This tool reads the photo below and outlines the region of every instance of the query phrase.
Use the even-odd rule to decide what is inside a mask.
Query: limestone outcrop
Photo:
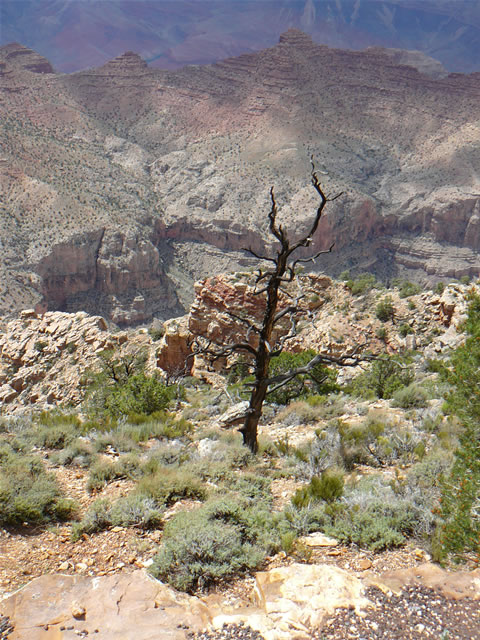
[[[96,366],[101,351],[114,348],[119,355],[125,350],[137,350],[143,347],[153,352],[152,342],[148,334],[140,332],[134,336],[123,332],[111,333],[104,319],[99,316],[88,316],[84,311],[73,314],[57,312],[37,313],[34,309],[21,312],[19,318],[8,323],[0,335],[0,401],[4,413],[30,412],[32,408],[47,409],[62,403],[77,404],[85,397],[81,382],[87,368]]]
[[[372,352],[386,351],[393,354],[408,349],[425,348],[425,357],[434,357],[445,350],[453,349],[463,341],[463,334],[457,330],[465,319],[469,294],[480,291],[478,285],[453,284],[445,287],[443,293],[423,292],[408,298],[401,298],[398,290],[376,290],[361,296],[353,296],[346,284],[333,281],[325,275],[300,276],[298,285],[303,296],[298,307],[304,312],[298,323],[298,334],[285,342],[285,349],[294,352],[310,349],[320,353],[337,356],[365,343]],[[182,370],[188,361],[188,370],[194,374],[215,381],[211,372],[224,366],[224,361],[211,362],[201,354],[193,357],[193,342],[199,336],[221,346],[242,341],[247,338],[255,344],[255,332],[247,330],[251,323],[261,324],[263,309],[262,297],[254,295],[254,277],[246,272],[233,275],[224,275],[208,278],[195,284],[196,297],[187,316],[165,323],[165,333],[157,350],[157,365],[169,373]],[[376,317],[376,308],[380,299],[390,297],[395,310],[394,318],[385,324]],[[277,338],[289,331],[288,320],[278,326]],[[405,336],[399,333],[402,325]],[[296,295],[293,286],[290,293]],[[281,304],[288,303],[286,297]]]
[[[359,613],[374,608],[367,596],[367,586],[374,585],[389,593],[401,593],[404,588],[416,585],[432,589],[441,596],[459,601],[463,599],[480,600],[479,571],[449,573],[431,564],[375,576],[366,575],[362,577],[333,565],[292,564],[256,574],[252,602],[245,602],[243,608],[232,609],[228,602],[214,595],[200,598],[183,594],[149,577],[144,570],[92,578],[80,576],[46,575],[36,579],[0,603],[3,614],[9,617],[14,629],[10,640],[68,640],[89,635],[105,640],[134,637],[138,640],[155,640],[160,637],[170,640],[186,640],[191,634],[202,630],[220,628],[224,625],[243,623],[260,632],[266,640],[306,640],[314,629],[320,629],[326,618],[340,609],[353,610]]]

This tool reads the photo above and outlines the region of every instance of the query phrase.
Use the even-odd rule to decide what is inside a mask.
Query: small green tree
[[[376,316],[380,321],[385,322],[389,321],[394,319],[394,308],[392,300],[390,297],[386,297],[377,304],[376,311]]]
[[[156,377],[146,375],[144,371],[146,359],[146,355],[144,351],[120,356],[113,351],[109,350],[102,353],[100,357],[101,362],[99,370],[90,374],[87,383],[89,388],[88,395],[88,401],[90,413],[101,414],[114,418],[118,418],[122,415],[139,414],[149,415],[166,408],[177,392],[176,387],[172,386],[168,387]]]
[[[391,398],[395,391],[407,386],[413,382],[414,376],[409,366],[398,356],[389,356],[385,355],[373,361],[369,369],[355,378],[351,385],[351,388],[353,392],[363,396],[371,396],[372,394],[381,399],[386,398]]]
[[[473,552],[480,556],[480,296],[474,295],[470,302],[465,328],[468,336],[465,344],[456,349],[450,360],[450,366],[443,369],[442,377],[452,385],[452,391],[446,396],[447,407],[461,420],[463,427],[453,467],[443,486],[440,514],[443,523],[438,531],[439,555],[445,557],[449,552],[461,557],[468,552]]]

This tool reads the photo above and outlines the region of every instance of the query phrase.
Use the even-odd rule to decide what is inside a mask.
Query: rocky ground
[[[36,640],[95,636],[103,640],[113,638],[105,621],[111,614],[114,626],[121,615],[134,628],[136,621],[131,610],[144,609],[150,625],[161,624],[173,640],[239,639],[384,640],[463,640],[480,638],[478,571],[474,557],[464,568],[470,572],[447,574],[430,564],[430,554],[420,534],[398,547],[377,551],[320,537],[302,536],[289,548],[266,559],[259,570],[192,596],[183,596],[166,586],[163,590],[145,574],[165,536],[162,528],[149,530],[133,526],[110,526],[72,540],[72,521],[47,527],[18,526],[0,530],[0,623],[0,640]],[[360,463],[346,477],[352,487],[377,475],[387,488],[394,485],[400,493],[408,484],[410,471],[424,458],[415,452],[412,437],[423,443],[427,454],[436,447],[442,456],[449,456],[456,429],[441,413],[441,393],[421,362],[429,357],[443,357],[463,339],[457,330],[465,316],[467,296],[476,286],[452,284],[441,293],[425,292],[402,298],[397,290],[372,289],[354,297],[349,286],[318,276],[305,276],[303,283],[312,324],[304,326],[291,345],[294,350],[311,347],[325,353],[348,349],[367,335],[374,350],[397,354],[416,347],[411,366],[426,394],[420,407],[400,408],[387,399],[359,399],[342,392],[327,404],[312,405],[299,401],[284,408],[267,407],[260,432],[264,453],[240,468],[234,461],[228,469],[229,451],[235,450],[235,436],[225,426],[234,399],[219,371],[208,370],[199,356],[193,362],[193,372],[218,386],[195,384],[187,389],[185,400],[176,404],[176,412],[194,425],[185,437],[154,437],[140,442],[113,440],[101,449],[92,448],[105,434],[94,431],[78,439],[92,450],[92,459],[115,463],[130,447],[143,463],[154,452],[176,447],[186,460],[213,466],[223,460],[228,473],[267,476],[271,486],[271,509],[279,512],[287,507],[296,491],[309,477],[304,456],[314,437],[324,437],[334,428],[351,428],[381,419],[387,438],[405,435],[394,458]],[[54,398],[77,403],[81,369],[95,364],[101,350],[111,346],[123,353],[145,348],[150,370],[159,362],[171,374],[184,358],[193,331],[217,341],[236,339],[239,329],[224,312],[224,307],[244,308],[249,300],[249,274],[209,279],[198,286],[196,302],[188,316],[166,324],[164,337],[157,341],[145,331],[110,333],[101,318],[66,314],[28,312],[7,325],[1,340],[0,369],[4,391],[13,395],[3,406],[13,417],[2,422],[2,438],[26,450],[40,424],[29,418],[24,407],[51,408]],[[88,492],[89,465],[58,463],[58,451],[35,445],[31,450],[54,475],[62,491],[78,505],[78,521],[99,497],[113,502],[130,494],[135,486],[134,478],[117,477]],[[162,512],[162,527],[181,510],[201,508],[201,501],[186,497]],[[376,316],[377,305],[388,296],[395,310],[394,317],[383,322]],[[26,613],[36,592],[47,598],[30,609],[32,621]],[[261,314],[261,307],[249,301],[248,313],[254,318]],[[223,491],[219,480],[207,482],[208,490]],[[78,608],[66,596],[78,592]],[[104,595],[92,598],[93,585]],[[402,337],[399,327],[410,327]],[[121,594],[112,600],[112,589]],[[433,504],[426,504],[428,518]]]

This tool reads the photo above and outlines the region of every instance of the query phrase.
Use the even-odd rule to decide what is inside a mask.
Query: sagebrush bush
[[[154,500],[140,495],[130,494],[111,503],[108,499],[98,499],[92,503],[80,522],[74,524],[72,528],[72,538],[77,541],[83,533],[92,534],[113,526],[132,527],[147,529],[155,528],[161,525],[163,511],[156,506]]]
[[[145,476],[139,481],[136,491],[138,494],[148,496],[154,499],[157,505],[161,505],[170,506],[180,500],[187,498],[199,500],[203,500],[207,497],[207,492],[206,488],[197,477],[183,467],[178,469],[166,467],[151,475]]]
[[[332,518],[327,512],[328,508],[327,503],[323,502],[310,502],[305,506],[297,507],[292,503],[286,506],[280,516],[279,529],[282,531],[293,531],[296,536],[308,535],[313,532],[324,531],[327,526],[331,524]]]
[[[344,542],[357,544],[361,547],[377,551],[383,549],[401,545],[416,532],[419,518],[423,515],[424,505],[418,505],[412,497],[397,495],[391,486],[385,483],[381,476],[367,476],[355,485],[346,488],[341,502],[334,505],[336,510],[332,512],[331,523],[325,527],[325,532]],[[431,516],[429,507],[427,513]]]
[[[413,528],[412,518],[414,514],[409,512],[408,508],[388,508],[383,502],[378,504],[371,504],[365,510],[357,507],[346,509],[339,513],[330,525],[326,526],[326,531],[332,536],[345,543],[355,543],[360,547],[375,551],[379,551],[384,549],[403,545]]]
[[[111,505],[108,499],[102,498],[104,499],[97,499],[92,503],[80,522],[73,524],[71,536],[74,541],[78,540],[84,532],[85,533],[90,534],[108,528],[111,524],[110,511]]]
[[[256,568],[272,550],[279,548],[280,537],[273,525],[272,517],[269,511],[262,511],[231,500],[211,502],[199,509],[188,513],[180,513],[167,523],[159,553],[155,556],[151,571],[155,577],[168,582],[174,587],[182,591],[193,592],[242,572]]]
[[[94,457],[93,449],[90,443],[80,439],[76,439],[65,449],[55,452],[52,456],[52,463],[64,466],[75,466],[83,468],[89,467]]]
[[[0,525],[33,524],[41,524],[58,520],[68,520],[76,510],[76,506],[74,502],[66,498],[58,486],[53,475],[46,472],[40,459],[32,456],[24,456],[11,452],[2,456],[2,464],[0,468]]]
[[[140,462],[137,456],[133,455],[120,456],[115,462],[104,458],[97,458],[90,469],[86,487],[89,492],[97,491],[102,489],[110,482],[116,479],[123,478],[133,478],[138,474]]]
[[[36,446],[44,448],[57,449],[63,449],[69,445],[78,435],[78,427],[75,425],[66,423],[68,424],[57,424],[50,426],[40,426],[33,434],[32,439]]]
[[[334,427],[330,425],[327,429],[319,429],[315,431],[315,436],[311,442],[306,445],[292,448],[291,453],[298,462],[295,472],[297,477],[309,480],[313,477],[319,475],[331,467],[341,464],[342,460],[341,451],[341,444],[339,432],[337,424],[342,421],[337,420]]]
[[[341,449],[344,466],[348,469],[353,469],[356,464],[368,464],[372,466],[382,466],[400,460],[404,463],[412,462],[417,457],[421,457],[421,450],[424,451],[425,447],[421,434],[416,431],[394,423],[386,416],[373,414],[360,424],[349,426],[342,423],[339,430],[341,438]]]
[[[414,383],[407,386],[407,387],[399,389],[393,394],[393,406],[399,407],[404,409],[423,408],[428,405],[428,397],[426,391]]]

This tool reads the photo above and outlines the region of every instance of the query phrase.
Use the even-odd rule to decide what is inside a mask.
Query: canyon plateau
[[[343,270],[375,272],[380,278],[407,277],[424,283],[479,274],[480,222],[480,74],[449,73],[423,54],[404,56],[395,51],[377,47],[358,52],[335,49],[314,43],[306,33],[290,28],[272,48],[204,66],[189,66],[176,70],[153,69],[138,55],[129,51],[98,68],[70,74],[58,73],[44,57],[17,43],[0,47],[0,213],[1,271],[0,313],[7,315],[37,304],[37,310],[96,313],[123,327],[180,316],[192,301],[194,280],[255,265],[244,247],[263,253],[274,248],[268,233],[269,189],[273,184],[283,224],[293,232],[303,230],[318,204],[309,180],[311,156],[328,195],[344,194],[328,205],[312,248],[318,251],[335,242],[335,252],[318,260],[315,267],[335,277]]]

